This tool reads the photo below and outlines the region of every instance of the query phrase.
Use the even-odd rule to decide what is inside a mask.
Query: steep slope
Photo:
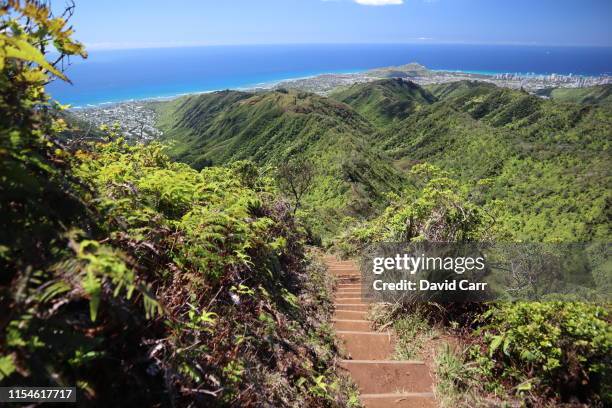
[[[563,88],[549,89],[542,93],[544,96],[548,96],[553,99],[558,101],[582,104],[608,105],[612,105],[612,84],[605,85],[601,85],[585,88]]]
[[[485,93],[493,89],[498,89],[494,84],[476,81],[463,80],[461,81],[428,85],[424,87],[438,99],[446,99],[459,96],[463,94],[476,92]]]
[[[521,92],[468,81],[429,87],[433,94],[440,98],[438,102],[384,131],[377,139],[388,153],[397,160],[398,167],[407,168],[420,161],[429,161],[454,172],[464,180],[473,181],[491,177],[490,187],[483,197],[484,201],[503,200],[505,207],[499,218],[517,240],[562,240],[569,241],[610,238],[610,226],[608,222],[610,194],[606,187],[611,184],[609,147],[612,133],[612,110],[608,107],[587,106],[549,101]]]
[[[421,162],[437,163],[443,167],[459,173],[463,178],[473,180],[489,177],[497,172],[512,143],[509,135],[474,119],[467,114],[456,110],[444,103],[438,103],[413,115],[408,119],[397,124],[384,131],[380,138],[381,148],[396,160],[396,166],[403,170],[407,170],[415,164]]]
[[[317,172],[313,188],[306,199],[306,204],[316,212],[316,228],[324,234],[334,229],[345,215],[358,216],[371,214],[373,206],[381,205],[385,193],[397,189],[401,183],[401,177],[387,159],[367,143],[375,135],[375,129],[369,122],[347,105],[324,97],[296,91],[281,91],[253,94],[227,91],[183,98],[160,106],[160,125],[169,140],[175,142],[171,154],[177,159],[198,168],[210,164],[224,164],[240,160],[251,160],[262,166],[274,166],[293,157],[303,157],[314,163]]]
[[[0,183],[0,307],[4,314],[0,336],[0,380],[4,386],[76,385],[80,406],[182,406],[216,407],[239,406],[298,406],[331,407],[330,401],[348,401],[350,392],[335,371],[334,346],[327,329],[331,300],[324,268],[312,262],[302,245],[306,238],[296,225],[290,211],[265,179],[253,190],[233,168],[211,167],[199,173],[185,164],[172,162],[156,144],[129,146],[122,142],[79,144],[65,150],[52,139],[23,138],[33,155],[16,154],[22,148],[0,142],[1,147],[12,153],[0,160],[0,171],[9,178]],[[335,384],[330,393],[315,395],[303,386],[303,379],[325,377],[324,386]],[[217,388],[218,392],[202,395],[193,391],[197,387]]]
[[[496,127],[513,122],[518,122],[538,111],[542,100],[525,92],[496,87],[495,85],[469,81],[462,81],[434,87],[432,91],[448,105],[459,111],[466,112],[475,119],[482,120]],[[530,118],[534,123],[541,117],[537,115]]]
[[[433,95],[421,87],[412,82],[400,79],[386,79],[369,83],[352,85],[351,87],[333,92],[330,97],[352,106],[355,110],[378,126],[385,126],[405,118],[411,114],[436,101]]]
[[[295,91],[282,91],[257,94],[225,92],[186,98],[164,105],[160,121],[168,137],[176,142],[173,156],[196,167],[245,159],[253,160],[263,166],[273,166],[295,156],[310,158],[318,169],[316,186],[307,198],[307,205],[316,211],[317,228],[325,234],[333,233],[343,216],[370,216],[384,201],[384,192],[396,190],[401,184],[401,179],[390,165],[392,158],[398,170],[406,170],[418,162],[430,162],[452,172],[463,181],[474,183],[485,178],[487,187],[480,192],[482,205],[501,202],[501,209],[494,215],[516,240],[573,240],[609,239],[611,229],[608,220],[611,197],[607,187],[611,183],[609,146],[612,133],[612,110],[609,106],[585,105],[547,100],[522,92],[471,81],[429,86],[427,91],[415,84],[397,79],[358,85],[336,92],[331,99]]]

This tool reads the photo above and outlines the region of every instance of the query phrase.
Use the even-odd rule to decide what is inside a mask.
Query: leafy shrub
[[[11,1],[0,6],[0,260],[0,383],[4,386],[76,386],[81,406],[339,406],[355,398],[347,393],[334,369],[334,343],[325,328],[329,313],[328,293],[308,285],[313,260],[306,259],[302,229],[296,225],[286,201],[277,197],[269,179],[260,178],[251,165],[206,168],[201,171],[170,161],[160,144],[128,146],[112,128],[106,143],[78,143],[57,140],[67,124],[55,116],[43,86],[53,75],[65,78],[43,55],[52,45],[63,54],[84,54],[81,46],[69,38],[72,32],[63,19],[52,18],[49,10],[36,1]],[[314,379],[308,388],[301,383],[302,378]]]
[[[488,405],[479,398],[481,386],[477,370],[468,360],[462,350],[455,349],[447,343],[444,343],[437,351],[434,358],[434,362],[436,381],[436,396],[442,408],[473,407],[483,407]]]
[[[400,195],[393,193],[389,195],[390,204],[379,216],[353,228],[336,240],[336,247],[346,255],[354,255],[361,252],[368,245],[378,242],[403,242],[420,241],[443,242],[464,242],[485,239],[493,225],[493,219],[487,215],[485,209],[475,204],[472,199],[470,186],[463,184],[452,178],[450,174],[432,165],[426,164],[414,165],[409,174],[411,185]]]
[[[397,335],[396,350],[396,356],[398,360],[408,360],[420,358],[420,353],[425,343],[435,337],[436,333],[435,329],[430,326],[425,318],[417,312],[413,313],[405,314],[393,323],[394,330]]]
[[[521,302],[498,304],[482,315],[482,320],[487,323],[479,330],[483,340],[482,348],[474,351],[474,356],[483,368],[483,373],[491,379],[501,378],[517,386],[519,392],[537,388],[561,399],[577,396],[586,399],[590,397],[601,398],[609,403],[611,395],[605,388],[609,386],[612,351],[612,328],[607,310],[598,306],[576,302],[560,302],[534,303]]]
[[[262,401],[294,401],[313,406],[328,406],[347,397],[330,363],[333,359],[333,340],[319,324],[329,317],[328,294],[307,284],[309,263],[304,258],[303,237],[291,214],[290,206],[275,196],[273,186],[243,167],[208,167],[199,172],[188,166],[170,161],[159,144],[129,146],[121,140],[82,146],[70,159],[70,173],[81,185],[73,191],[90,213],[90,229],[57,229],[54,240],[45,241],[50,260],[40,260],[29,251],[26,259],[11,240],[2,241],[14,284],[2,287],[2,299],[11,311],[5,337],[0,339],[3,378],[9,383],[55,384],[55,377],[65,383],[80,384],[81,399],[112,404],[116,395],[123,395],[138,381],[143,383],[139,391],[129,390],[130,403],[165,404],[171,396],[182,404],[194,401],[211,405],[258,404]],[[110,362],[117,360],[133,362],[119,373]],[[314,387],[304,387],[300,378],[316,378]],[[51,371],[35,369],[41,360]],[[27,220],[18,219],[15,228],[22,229]],[[36,270],[21,265],[35,260]],[[269,386],[270,377],[277,376],[274,387]],[[47,210],[45,215],[52,219],[56,216]],[[243,183],[257,186],[257,192]]]

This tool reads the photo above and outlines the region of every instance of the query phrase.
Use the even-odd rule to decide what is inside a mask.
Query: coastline
[[[88,104],[84,105],[73,106],[69,109],[73,110],[92,109],[127,103],[139,103],[148,102],[167,101],[179,98],[185,96],[198,95],[228,90],[242,91],[246,92],[248,91],[267,90],[272,89],[276,86],[283,83],[311,79],[327,75],[357,75],[364,74],[371,70],[349,70],[345,71],[323,71],[306,75],[294,76],[284,76],[269,81],[259,82],[243,85],[202,90],[196,90],[183,92],[173,93],[166,95],[138,97],[126,99],[120,99]]]
[[[164,102],[187,96],[199,95],[228,90],[248,92],[257,92],[266,91],[282,87],[293,87],[307,91],[324,94],[330,90],[339,86],[386,78],[397,77],[413,80],[418,83],[426,77],[430,83],[450,82],[452,80],[483,80],[505,86],[497,82],[512,80],[522,82],[532,80],[540,80],[544,82],[549,78],[564,79],[578,81],[567,87],[584,87],[593,85],[580,85],[580,81],[591,83],[595,82],[612,83],[612,76],[603,74],[595,76],[575,74],[502,72],[447,69],[429,69],[416,63],[412,63],[395,67],[384,67],[362,70],[324,71],[301,76],[282,76],[273,80],[238,86],[203,90],[184,91],[167,95],[149,96],[140,98],[120,99],[93,104],[74,106],[69,109],[76,111],[91,109],[109,108],[118,105],[134,103]],[[309,88],[325,88],[316,82],[328,80],[335,83],[322,90]],[[398,72],[406,75],[393,76]],[[387,72],[390,74],[380,74]],[[559,85],[563,86],[562,81]]]
[[[56,81],[50,84],[49,93],[59,102],[81,108],[103,106],[116,103],[150,100],[161,100],[225,89],[246,90],[271,87],[280,82],[301,80],[327,74],[360,74],[383,67],[396,66],[412,61],[418,61],[438,73],[446,72],[493,75],[498,74],[545,75],[552,72],[561,74],[578,73],[585,76],[611,75],[612,49],[595,49],[591,47],[551,49],[544,47],[520,47],[473,45],[467,46],[435,44],[426,45],[410,44],[312,44],[301,46],[293,45],[183,48],[92,51],[87,61],[76,61],[67,72],[74,85]]]

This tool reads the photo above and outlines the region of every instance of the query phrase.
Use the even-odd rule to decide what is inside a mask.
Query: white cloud
[[[373,6],[378,6],[395,5],[399,5],[403,4],[403,0],[353,0],[357,3],[362,5]]]

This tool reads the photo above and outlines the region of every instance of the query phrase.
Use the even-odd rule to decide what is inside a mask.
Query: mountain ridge
[[[398,190],[402,182],[402,176],[382,154],[370,144],[376,130],[371,123],[346,104],[316,95],[292,90],[280,90],[262,93],[236,93],[229,91],[184,98],[161,106],[160,111],[160,124],[168,140],[174,143],[169,152],[174,158],[199,168],[215,164],[227,164],[242,160],[249,160],[264,168],[273,168],[286,161],[297,157],[311,161],[316,170],[313,188],[306,196],[305,203],[316,212],[321,222],[317,229],[325,235],[334,230],[345,216],[366,216],[375,207],[383,205],[385,193]]]
[[[282,90],[254,93],[228,91],[181,99],[165,106],[160,115],[167,139],[175,142],[171,155],[194,166],[229,163],[240,160],[251,160],[262,166],[274,166],[295,156],[312,160],[319,173],[315,187],[306,200],[310,208],[316,208],[320,222],[319,230],[333,233],[343,217],[367,218],[376,213],[385,202],[387,193],[399,190],[404,182],[401,173],[422,162],[433,163],[471,184],[491,179],[490,186],[482,198],[483,202],[502,201],[506,207],[500,217],[518,240],[553,240],[590,239],[610,236],[609,226],[605,221],[610,198],[604,186],[610,183],[610,160],[608,154],[612,124],[610,107],[546,100],[519,90],[512,90],[481,82],[465,81],[423,87],[402,79],[385,79],[338,90],[330,98],[295,90]]]
[[[430,105],[438,99],[426,90],[413,82],[396,78],[375,81],[368,83],[355,84],[347,88],[338,90],[330,94],[330,98],[343,102],[351,106],[358,112],[378,127],[385,126],[405,118],[415,111],[419,110],[425,105]]]

